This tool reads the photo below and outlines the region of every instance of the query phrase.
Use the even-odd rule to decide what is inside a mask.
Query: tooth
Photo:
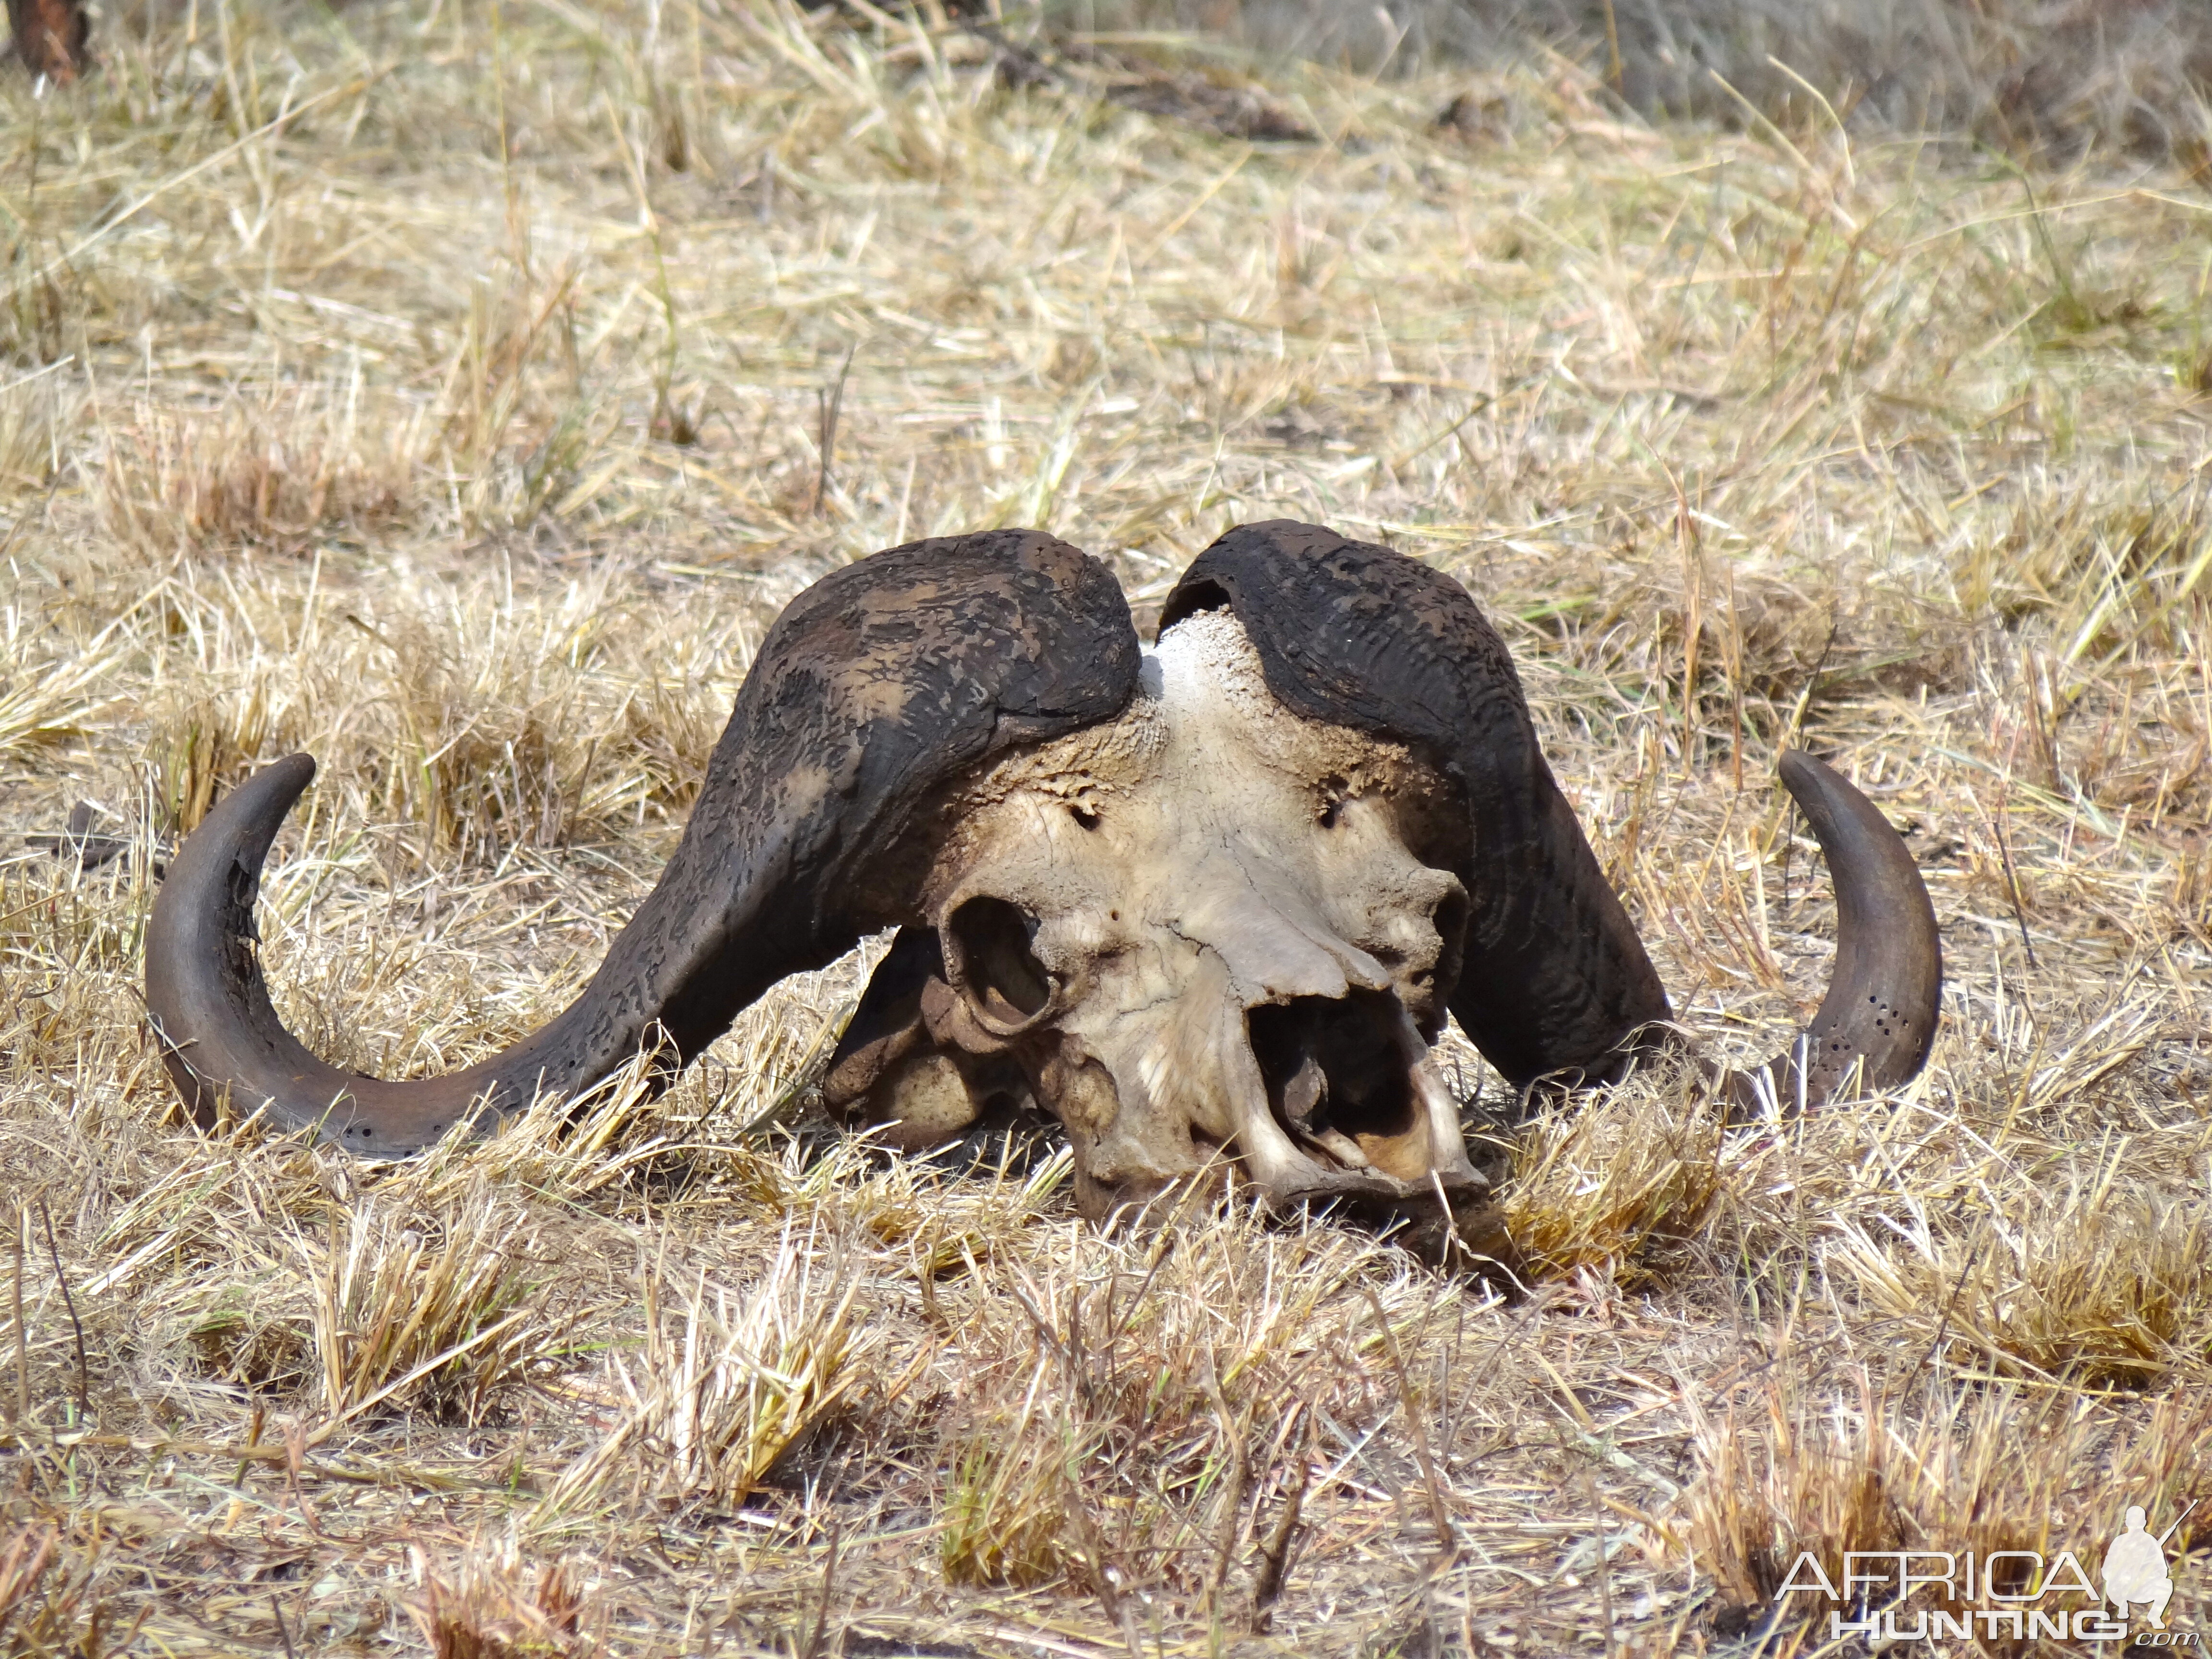
[[[1307,1132],[1307,1137],[1313,1145],[1327,1152],[1348,1168],[1357,1170],[1371,1168],[1370,1161],[1356,1143],[1340,1132],[1332,1129],[1323,1129],[1317,1132]]]
[[[1314,1125],[1315,1116],[1327,1099],[1327,1078],[1317,1060],[1310,1055],[1283,1089],[1283,1110],[1287,1123],[1309,1139],[1317,1138]]]

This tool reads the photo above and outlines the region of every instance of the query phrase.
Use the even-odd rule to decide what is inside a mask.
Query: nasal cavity
[[[1397,1037],[1405,1013],[1389,993],[1356,990],[1342,999],[1304,998],[1252,1009],[1247,1016],[1249,1038],[1267,1086],[1271,1110],[1289,1133],[1349,1168],[1372,1167],[1402,1177],[1419,1176],[1428,1167],[1411,1078]]]
[[[1043,1011],[1051,997],[1052,977],[1030,946],[1037,924],[1015,903],[981,895],[963,902],[946,920],[944,931],[947,955],[963,991],[986,1020],[1002,1028],[1019,1025]]]

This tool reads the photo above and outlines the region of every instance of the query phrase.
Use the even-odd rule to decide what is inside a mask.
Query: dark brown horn
[[[526,1104],[538,1091],[573,1095],[655,1042],[688,1061],[768,988],[791,973],[827,963],[866,932],[910,919],[913,858],[902,849],[915,809],[950,775],[1011,748],[1042,741],[1117,714],[1134,692],[1140,652],[1121,592],[1107,568],[1071,546],[1035,532],[1006,531],[917,543],[864,559],[828,576],[795,599],[771,629],[738,695],[679,848],[583,993],[551,1023],[489,1060],[439,1078],[395,1083],[348,1075],[311,1054],[277,1019],[258,960],[252,911],[263,860],[283,816],[314,774],[313,759],[298,755],[264,769],[221,802],[179,851],[154,908],[147,937],[146,1000],[172,1079],[197,1119],[208,1122],[226,1095],[241,1115],[266,1103],[283,1127],[312,1125],[356,1152],[392,1156],[426,1146],[475,1106],[495,1114]]]
[[[1257,650],[1270,690],[1298,714],[1406,744],[1457,786],[1463,805],[1423,854],[1458,875],[1473,901],[1463,967],[1449,1006],[1473,1042],[1511,1084],[1610,1077],[1672,1017],[1656,973],[1542,757],[1509,653],[1462,585],[1413,559],[1310,526],[1280,520],[1233,529],[1199,556],[1165,602],[1162,630],[1199,610],[1231,607]],[[1851,786],[1818,763],[1791,754],[1783,771],[1829,855],[1843,920],[1836,979],[1814,1027],[1818,1052],[1802,1075],[1808,1098],[1823,1097],[1860,1057],[1877,1087],[1905,1079],[1923,1061],[1936,1018],[1940,969],[1931,907],[1902,840]],[[1799,1073],[1788,1055],[1763,1068],[1770,1086],[1798,1096]],[[1757,1073],[1731,1081],[1737,1097],[1755,1097]]]
[[[1792,1048],[1757,1070],[1728,1077],[1730,1100],[1739,1109],[1757,1110],[1766,1100],[1785,1110],[1826,1101],[1846,1085],[1854,1065],[1863,1062],[1863,1086],[1875,1091],[1893,1087],[1918,1074],[1933,1042],[1940,1001],[1942,963],[1940,935],[1929,896],[1902,837],[1864,794],[1827,765],[1801,751],[1785,750],[1778,763],[1782,780],[1805,814],[1826,858],[1838,905],[1837,953],[1829,989],[1809,1026]]]
[[[1228,605],[1256,647],[1270,690],[1298,714],[1404,743],[1444,772],[1463,794],[1467,817],[1437,856],[1462,881],[1473,902],[1462,967],[1451,1011],[1491,1064],[1516,1086],[1556,1073],[1598,1073],[1613,1063],[1633,1034],[1672,1016],[1657,975],[1543,759],[1509,653],[1462,586],[1415,561],[1316,526],[1277,520],[1232,529],[1198,557],[1168,598],[1162,629],[1194,611]]]

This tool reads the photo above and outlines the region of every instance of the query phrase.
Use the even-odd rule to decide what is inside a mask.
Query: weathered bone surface
[[[419,1149],[473,1109],[484,1123],[544,1092],[574,1095],[647,1047],[681,1066],[784,975],[825,962],[872,928],[900,927],[833,1058],[824,1091],[832,1106],[906,1147],[927,1147],[1033,1103],[1060,1119],[1073,1142],[1081,1207],[1097,1217],[1231,1171],[1280,1207],[1329,1200],[1398,1212],[1480,1189],[1429,1049],[1449,1012],[1512,1083],[1586,1084],[1664,1036],[1665,994],[1541,756],[1510,661],[1463,587],[1413,560],[1305,525],[1240,526],[1206,550],[1169,599],[1161,641],[1142,661],[1125,604],[1103,566],[1040,533],[1007,531],[918,544],[859,561],[793,602],[745,680],[679,851],[575,1002],[546,1027],[467,1071],[406,1083],[349,1077],[309,1054],[277,1020],[262,976],[251,915],[263,858],[314,766],[302,755],[266,768],[222,801],[179,853],[148,928],[147,1006],[173,1079],[203,1122],[225,1103],[382,1156]],[[1931,906],[1901,838],[1856,789],[1809,757],[1785,753],[1781,773],[1826,851],[1839,899],[1837,973],[1818,1016],[1791,1052],[1722,1084],[1735,1107],[1809,1105],[1847,1084],[1893,1086],[1923,1064],[1936,1018],[1941,954]]]
[[[911,945],[890,973],[904,991],[904,1021],[857,1021],[830,1075],[830,1104],[916,1148],[939,1142],[983,1113],[1008,1081],[975,1063],[1012,1058],[1036,1098],[1065,1126],[1077,1152],[1079,1203],[1093,1214],[1154,1195],[1232,1147],[1244,1176],[1283,1203],[1341,1196],[1426,1200],[1475,1189],[1453,1100],[1428,1055],[1455,971],[1467,902],[1459,880],[1415,859],[1397,827],[1449,809],[1443,782],[1399,746],[1297,716],[1274,699],[1239,623],[1217,611],[1182,622],[1144,662],[1135,700],[1116,720],[1001,760],[945,802],[951,830],[921,890],[921,910],[941,944],[921,976]],[[880,1046],[903,1035],[902,1059],[880,1065]]]

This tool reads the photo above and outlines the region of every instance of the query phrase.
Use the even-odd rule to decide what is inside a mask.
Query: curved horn
[[[1784,1109],[1820,1103],[1842,1089],[1855,1063],[1863,1061],[1864,1086],[1880,1091],[1910,1080],[1925,1063],[1935,1034],[1941,994],[1941,939],[1930,898],[1902,837],[1867,797],[1832,769],[1802,751],[1784,750],[1778,763],[1781,779],[1804,812],[1827,860],[1838,906],[1837,952],[1829,989],[1806,1031],[1791,1048],[1754,1071],[1729,1074],[1725,1087],[1735,1107],[1756,1110],[1764,1095]]]
[[[1542,757],[1509,653],[1462,585],[1414,560],[1310,526],[1282,520],[1237,527],[1218,540],[1187,571],[1163,608],[1162,629],[1198,610],[1231,606],[1259,653],[1270,690],[1297,713],[1408,744],[1457,785],[1464,806],[1437,854],[1461,878],[1473,902],[1463,965],[1449,1007],[1486,1058],[1516,1087],[1546,1078],[1596,1081],[1612,1074],[1672,1014],[1654,968]],[[1899,1082],[1919,1067],[1933,1031],[1940,970],[1932,910],[1906,848],[1878,811],[1834,772],[1794,754],[1784,760],[1784,779],[1805,807],[1831,862],[1843,919],[1836,976],[1814,1028],[1817,1051],[1808,1068],[1785,1055],[1765,1068],[1769,1087],[1820,1097],[1863,1056],[1870,1083]],[[1756,1072],[1731,1080],[1739,1100],[1757,1097]]]
[[[310,1125],[356,1152],[392,1156],[425,1146],[480,1102],[495,1113],[526,1105],[538,1091],[568,1094],[589,1087],[660,1035],[687,1061],[776,981],[831,960],[864,933],[907,918],[915,860],[902,848],[918,806],[951,775],[1010,748],[1045,740],[1119,714],[1136,689],[1139,650],[1124,599],[1109,571],[1076,549],[1036,532],[1006,531],[921,542],[870,556],[827,576],[792,602],[771,629],[741,688],[679,848],[585,990],[551,1023],[499,1054],[460,1072],[409,1083],[357,1078],[320,1061],[285,1030],[270,1003],[257,954],[252,911],[264,856],[285,814],[314,773],[313,759],[298,755],[264,769],[219,803],[174,859],[149,921],[145,959],[147,1005],[172,1079],[197,1119],[209,1122],[224,1095],[247,1110],[266,1101],[281,1125]]]
[[[1407,557],[1310,526],[1277,520],[1232,529],[1198,557],[1168,598],[1162,629],[1196,611],[1229,605],[1258,652],[1270,690],[1300,714],[1407,744],[1456,783],[1467,803],[1463,832],[1440,852],[1473,901],[1462,968],[1451,1011],[1488,1060],[1516,1086],[1560,1072],[1598,1073],[1613,1063],[1635,1031],[1672,1018],[1665,993],[1628,916],[1610,887],[1542,756],[1508,651],[1461,584]]]

